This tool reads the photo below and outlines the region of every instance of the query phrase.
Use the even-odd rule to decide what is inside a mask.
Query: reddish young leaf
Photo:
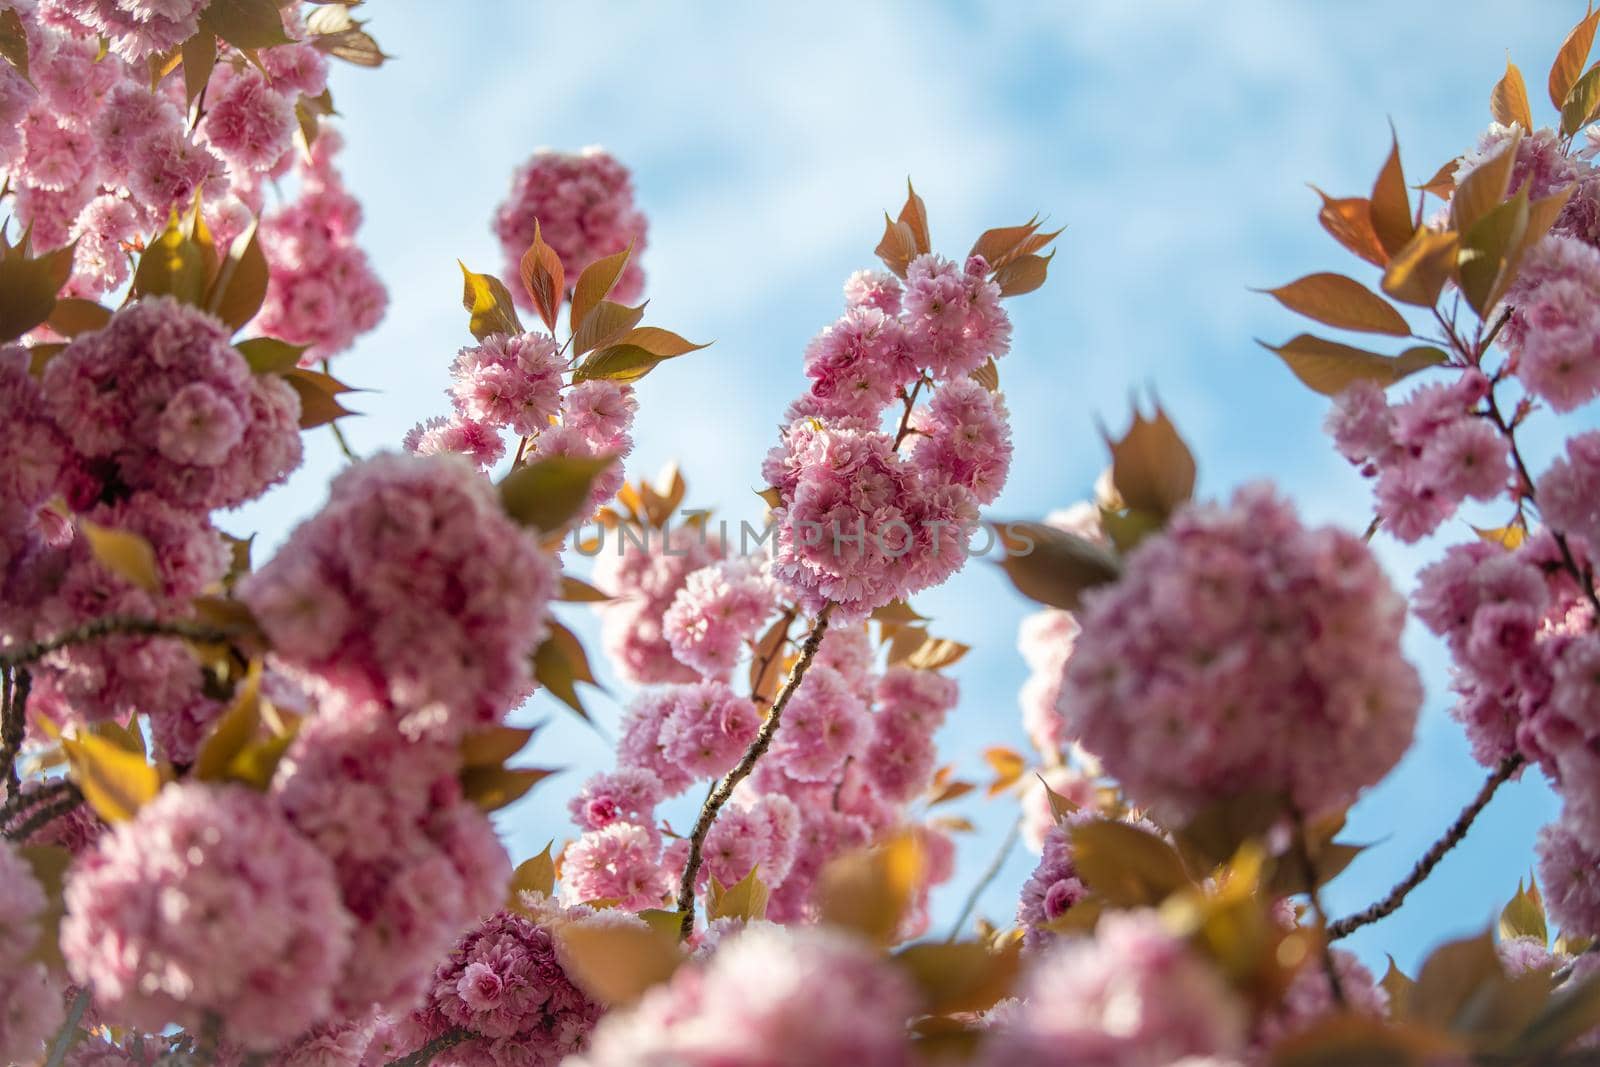
[[[535,219],[535,234],[532,243],[521,259],[520,268],[521,281],[548,329],[554,333],[557,316],[566,294],[565,271],[558,255],[543,239],[539,223]]]
[[[1381,267],[1387,264],[1388,256],[1373,227],[1369,201],[1364,198],[1331,198],[1320,190],[1315,190],[1324,202],[1318,216],[1325,230],[1347,249],[1367,261]]]

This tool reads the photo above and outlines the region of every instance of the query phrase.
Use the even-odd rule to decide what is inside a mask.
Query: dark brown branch
[[[1490,775],[1472,801],[1465,807],[1445,833],[1419,859],[1410,873],[1381,900],[1358,912],[1328,925],[1329,941],[1342,939],[1361,927],[1385,918],[1400,907],[1408,894],[1426,879],[1444,856],[1462,840],[1479,814],[1483,811],[1499,787],[1523,767],[1525,760],[1521,754],[1514,754],[1505,758]]]
[[[9,825],[20,815],[43,804],[75,791],[77,787],[67,779],[57,779],[43,784],[32,792],[14,794],[0,806],[0,828]]]
[[[68,782],[58,798],[33,809],[21,823],[13,829],[7,829],[3,835],[12,841],[26,842],[29,837],[56,819],[68,814],[84,802],[83,794],[76,785]]]
[[[390,1061],[385,1067],[426,1067],[438,1053],[470,1039],[473,1035],[466,1030],[455,1029],[446,1032],[406,1056]]]
[[[802,645],[797,661],[751,745],[737,764],[717,784],[703,805],[689,839],[689,851],[678,894],[678,909],[681,919],[681,936],[687,939],[693,932],[695,910],[695,886],[702,863],[702,852],[705,839],[718,814],[740,782],[747,778],[769,747],[780,725],[783,710],[801,683],[805,674],[815,657],[826,630],[833,605],[829,603],[820,613]]]
[[[106,616],[45,639],[0,653],[0,667],[15,668],[33,663],[54,652],[74,645],[115,636],[156,637],[175,637],[211,643],[227,642],[234,634],[207,624],[186,620],[165,620],[119,616]]]
[[[1294,837],[1294,850],[1298,857],[1307,886],[1307,895],[1311,909],[1320,929],[1325,933],[1328,929],[1328,918],[1321,899],[1321,880],[1309,846],[1304,818],[1297,809],[1291,809]],[[1345,993],[1334,960],[1330,943],[1331,937],[1323,941],[1319,955],[1334,1003],[1342,1010],[1347,1004]]]
[[[20,778],[16,769],[16,762],[25,738],[26,728],[26,708],[31,689],[31,675],[26,670],[18,669],[13,673],[9,670],[5,673],[4,700],[0,712],[0,762],[4,769],[7,800],[17,797],[20,791]]]

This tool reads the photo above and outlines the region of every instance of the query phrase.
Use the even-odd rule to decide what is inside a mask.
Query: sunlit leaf
[[[1461,291],[1475,311],[1483,316],[1495,304],[1514,273],[1529,220],[1528,190],[1524,187],[1508,200],[1485,213],[1462,235],[1458,258],[1458,275]]]
[[[155,551],[147,539],[133,531],[106,526],[86,520],[80,520],[78,524],[96,561],[107,570],[148,593],[159,594],[163,587]]]
[[[936,670],[954,664],[960,660],[971,650],[970,646],[945,638],[931,638],[923,643],[903,661],[906,666],[916,670]]]
[[[23,247],[0,251],[0,342],[13,340],[47,321],[55,308],[58,293],[71,274],[74,250],[70,246],[31,258]]]
[[[324,425],[344,416],[356,414],[343,406],[337,399],[341,393],[352,391],[350,387],[323,373],[296,366],[283,373],[282,378],[297,392],[301,408],[299,424],[302,430]]]
[[[239,50],[251,50],[291,43],[284,31],[276,0],[210,0],[200,18],[201,31],[213,33]]]
[[[534,654],[533,663],[536,680],[549,692],[586,720],[590,717],[575,689],[578,682],[597,685],[581,642],[572,631],[559,623],[551,621],[549,634]]]
[[[554,894],[556,872],[552,851],[553,842],[549,842],[538,855],[523,862],[514,870],[509,886],[508,896],[513,908],[520,908],[522,893],[534,893],[548,898]]]
[[[1519,69],[1508,59],[1505,74],[1492,90],[1490,102],[1491,113],[1495,121],[1508,126],[1517,123],[1525,132],[1533,129],[1530,107],[1525,84]]]
[[[1015,750],[1005,746],[992,746],[984,750],[983,757],[995,773],[995,778],[988,789],[988,794],[992,796],[997,795],[1014,785],[1026,771],[1027,764],[1025,758]]]
[[[1049,264],[1055,254],[1053,250],[1047,257],[1031,254],[1020,256],[994,271],[993,281],[999,286],[1001,297],[1009,297],[1028,293],[1041,288],[1047,279]]]
[[[494,334],[518,335],[524,332],[510,293],[502,282],[495,276],[473,272],[458,260],[464,278],[463,305],[470,313],[469,328],[475,338],[482,340]]]
[[[185,85],[185,100],[187,106],[192,107],[197,99],[207,86],[218,57],[217,36],[214,32],[198,32],[183,42],[180,52]]]
[[[832,861],[823,869],[818,890],[822,922],[852,930],[870,940],[885,945],[895,943],[904,916],[923,877],[925,862],[921,847],[914,835],[903,833],[874,848],[854,851]]]
[[[1417,230],[1410,242],[1396,253],[1385,272],[1381,285],[1384,292],[1402,302],[1429,308],[1435,306],[1443,289],[1455,273],[1458,251],[1458,235],[1451,231],[1435,231],[1425,227]]]
[[[731,918],[747,921],[761,920],[765,918],[769,892],[768,888],[758,875],[758,863],[740,881],[729,887],[723,887],[713,874],[710,879],[710,890],[707,911],[708,922],[723,918]]]
[[[261,699],[260,694],[262,667],[260,660],[252,660],[245,677],[238,687],[230,705],[217,720],[200,746],[193,770],[195,776],[202,781],[220,781],[226,779],[229,766],[258,732],[261,722]]]
[[[503,764],[523,749],[536,732],[538,728],[523,728],[500,725],[467,735],[462,741],[460,747],[461,766],[497,766]]]
[[[460,778],[464,798],[478,806],[482,811],[491,812],[506,807],[526,794],[536,785],[556,772],[550,769],[494,766],[463,767]]]
[[[1530,891],[1519,883],[1517,892],[1502,910],[1498,924],[1500,937],[1507,940],[1521,937],[1532,938],[1542,946],[1547,943],[1549,934],[1545,913],[1535,887]]]
[[[1152,418],[1147,419],[1137,410],[1127,432],[1119,440],[1106,439],[1112,456],[1112,482],[1118,494],[1129,507],[1161,516],[1169,515],[1192,497],[1197,471],[1193,455],[1164,411],[1158,406]]]
[[[1600,11],[1591,11],[1568,33],[1549,72],[1548,87],[1551,103],[1558,111],[1562,109],[1586,65],[1600,17]]]
[[[591,603],[607,602],[615,598],[601,590],[571,575],[562,575],[560,590],[557,599],[564,602]]]
[[[520,263],[520,277],[524,287],[549,330],[554,332],[561,304],[566,294],[565,270],[556,251],[544,241],[539,223],[536,218],[534,239],[522,257]]]
[[[67,757],[72,779],[80,788],[91,807],[107,822],[127,821],[158,794],[162,784],[160,772],[143,758],[105,739],[90,734],[78,737],[64,737],[60,742]]]
[[[1583,978],[1572,980],[1549,999],[1510,1046],[1511,1055],[1516,1058],[1547,1056],[1567,1048],[1600,1025],[1600,972],[1593,971]]]
[[[1459,179],[1450,205],[1451,228],[1465,236],[1478,221],[1502,203],[1508,191],[1508,184],[1516,158],[1522,135],[1521,129],[1514,131],[1497,152]]]
[[[749,686],[751,698],[759,704],[768,705],[775,697],[784,669],[782,652],[794,615],[786,613],[771,624],[765,632],[758,638],[752,651],[752,659],[749,671]]]
[[[1320,190],[1315,190],[1324,202],[1318,217],[1324,229],[1348,250],[1375,265],[1382,267],[1387,264],[1388,256],[1373,227],[1369,201],[1365,198],[1331,198]]]
[[[1079,876],[1090,889],[1112,904],[1122,907],[1155,906],[1172,894],[1191,885],[1180,856],[1173,847],[1153,834],[1120,821],[1100,819],[1080,823],[1069,830],[1074,864]]]
[[[907,223],[892,219],[885,213],[885,233],[874,251],[894,275],[905,278],[910,262],[918,256],[916,235]]]
[[[266,297],[269,278],[269,268],[259,241],[256,222],[252,221],[245,231],[235,238],[207,295],[207,309],[234,331],[239,330],[258,313]]]
[[[594,349],[612,344],[622,338],[640,322],[644,314],[645,306],[630,307],[607,300],[602,300],[580,319],[572,340],[571,349],[574,355],[581,355]]]
[[[26,80],[31,81],[29,66],[29,51],[26,29],[17,10],[8,8],[0,13],[0,57],[10,64]]]
[[[260,337],[241,341],[235,346],[255,374],[283,374],[299,366],[304,354],[309,346],[293,345],[275,338]]]
[[[632,241],[627,248],[610,256],[603,257],[592,262],[583,269],[573,289],[570,313],[570,322],[575,333],[579,330],[590,311],[598,307],[609,294],[620,278],[632,254],[633,246]]]

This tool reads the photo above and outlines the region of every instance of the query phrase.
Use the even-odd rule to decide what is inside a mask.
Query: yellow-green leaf
[[[500,766],[463,767],[460,778],[464,797],[485,811],[490,812],[504,808],[522,797],[541,781],[555,773],[554,769],[528,768],[513,768]]]
[[[131,820],[140,809],[157,795],[162,785],[160,772],[142,757],[129,752],[110,741],[93,735],[64,737],[61,743],[68,760],[72,779],[80,788],[91,807],[108,823]]]
[[[264,302],[268,290],[269,268],[257,235],[257,223],[253,220],[247,229],[234,240],[207,295],[207,309],[234,331],[239,330],[255,316]]]
[[[554,895],[555,877],[555,865],[552,855],[553,842],[549,842],[540,854],[523,862],[514,870],[509,886],[509,898],[513,908],[520,908],[522,893],[535,893],[548,898]]]
[[[710,897],[707,908],[708,921],[724,918],[733,918],[745,921],[764,920],[770,890],[759,877],[759,864],[755,864],[742,880],[729,887],[724,887],[713,874],[710,879]]]
[[[1392,956],[1388,956],[1388,967],[1379,984],[1389,996],[1389,1015],[1391,1019],[1400,1020],[1405,1018],[1409,1015],[1411,997],[1415,988],[1415,981],[1399,969]]]
[[[330,4],[312,12],[305,22],[314,47],[332,56],[362,67],[379,67],[388,57],[364,28],[367,22],[353,18],[346,6],[335,6]]]
[[[65,915],[64,891],[66,878],[73,861],[73,855],[63,846],[46,844],[30,845],[15,845],[15,851],[30,867],[32,875],[44,893],[46,906],[37,918],[37,938],[27,957],[29,961],[42,963],[56,974],[64,974],[65,964],[60,950],[59,927]]]
[[[200,306],[210,278],[202,249],[182,228],[177,213],[173,212],[164,231],[149,244],[141,256],[133,280],[132,290],[136,296],[155,295],[169,295],[185,304]]]
[[[253,374],[284,374],[298,367],[303,356],[309,346],[293,345],[275,338],[261,337],[238,342],[235,347],[245,359]]]
[[[563,575],[560,590],[557,599],[564,602],[597,603],[611,601],[614,597],[587,583],[570,575]]]
[[[1327,325],[1342,329],[1402,336],[1410,335],[1410,326],[1394,307],[1360,283],[1344,275],[1323,272],[1309,275],[1267,292],[1287,308]]]
[[[1073,611],[1079,607],[1081,594],[1087,589],[1113,581],[1121,574],[1121,565],[1117,558],[1103,546],[1044,524],[1028,522],[1000,522],[991,524],[1007,550],[999,563],[1015,586],[1024,596],[1048,606]]]
[[[1505,125],[1518,124],[1525,132],[1533,129],[1530,107],[1525,84],[1519,69],[1508,60],[1505,74],[1491,92],[1490,107],[1495,121]]]
[[[202,781],[220,781],[228,778],[228,769],[235,759],[255,737],[261,725],[261,706],[260,691],[262,668],[260,659],[253,659],[229,706],[213,725],[209,734],[202,742],[194,766],[194,775]]]
[[[507,514],[523,525],[548,533],[560,530],[575,519],[582,520],[594,481],[616,463],[616,456],[606,455],[597,457],[569,456],[548,456],[511,471],[499,484],[500,497]]]
[[[1156,906],[1174,893],[1192,885],[1177,850],[1153,834],[1122,822],[1111,820],[1094,820],[1079,824],[1070,830],[1073,860],[1080,877],[1090,889],[1112,904],[1123,907]]]
[[[1586,72],[1573,86],[1561,109],[1561,132],[1570,137],[1594,120],[1600,108],[1600,64]]]
[[[94,559],[112,573],[149,593],[159,594],[163,587],[155,552],[149,541],[137,533],[127,530],[105,526],[81,519],[78,525],[86,539]]]
[[[652,987],[669,979],[685,959],[675,931],[660,930],[648,925],[579,922],[563,924],[556,931],[563,950],[562,963],[575,982],[591,996],[605,1004],[615,1006],[630,1003]]]
[[[1279,356],[1302,382],[1320,394],[1332,397],[1337,396],[1356,381],[1371,381],[1381,386],[1388,386],[1419,370],[1447,362],[1449,355],[1436,348],[1420,346],[1409,349],[1397,357],[1390,357],[1329,341],[1302,333],[1279,347],[1262,343],[1263,347]]]
[[[1496,303],[1514,274],[1529,221],[1529,202],[1525,186],[1508,200],[1496,206],[1482,216],[1462,235],[1458,258],[1458,277],[1461,290],[1474,310],[1483,316]]]
[[[1548,942],[1548,926],[1542,903],[1538,895],[1536,886],[1525,889],[1519,881],[1518,891],[1501,911],[1498,925],[1500,937],[1507,940],[1520,937],[1533,938],[1542,946]]]
[[[600,306],[621,277],[633,250],[633,241],[627,248],[615,254],[597,259],[584,268],[574,286],[570,310],[570,321],[575,334],[581,331],[589,313]],[[588,349],[575,349],[580,353]]]
[[[573,336],[571,349],[574,355],[581,355],[593,349],[606,346],[616,342],[636,326],[643,317],[645,305],[630,307],[607,300],[602,300],[581,319],[575,320],[579,323]],[[575,301],[572,309],[578,309]]]
[[[1436,231],[1425,227],[1417,230],[1410,242],[1396,253],[1386,271],[1381,284],[1385,293],[1402,302],[1429,308],[1435,306],[1444,287],[1454,275],[1458,253],[1458,235],[1451,231]]]
[[[46,323],[56,333],[69,338],[104,328],[111,320],[112,312],[95,301],[79,298],[63,298],[56,300]]]
[[[1498,545],[1509,551],[1513,551],[1520,547],[1526,539],[1528,533],[1524,527],[1516,525],[1494,528],[1481,528],[1473,527],[1474,531],[1481,540]]]
[[[475,338],[481,340],[493,334],[515,335],[524,332],[510,293],[500,280],[492,275],[473,272],[458,260],[458,264],[464,276],[463,305],[470,313],[469,328]]]
[[[1591,11],[1568,33],[1549,72],[1548,89],[1552,105],[1559,110],[1563,108],[1571,91],[1584,69],[1593,43],[1597,25],[1600,21],[1600,11]]]
[[[558,254],[543,240],[539,222],[535,219],[535,234],[532,243],[521,259],[520,266],[521,281],[548,329],[554,332],[561,304],[565,297],[565,271]]]
[[[708,344],[698,344],[690,342],[675,332],[661,328],[645,326],[631,330],[623,339],[623,343],[639,347],[657,357],[666,358],[679,356],[708,347]]]
[[[904,665],[912,669],[932,671],[958,662],[971,650],[970,646],[945,638],[930,638],[922,643],[918,648],[905,658]]]
[[[1393,138],[1390,153],[1374,185],[1370,202],[1370,211],[1373,231],[1383,249],[1391,256],[1405,246],[1412,236],[1414,229],[1412,212],[1400,158],[1397,138]]]

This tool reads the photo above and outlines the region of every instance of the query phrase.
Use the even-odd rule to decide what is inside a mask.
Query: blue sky
[[[1067,228],[1046,289],[1014,301],[1015,345],[999,368],[1013,416],[1017,461],[995,514],[1032,517],[1085,496],[1105,460],[1096,423],[1121,424],[1133,393],[1157,392],[1199,456],[1202,495],[1217,496],[1250,479],[1275,478],[1311,518],[1362,530],[1371,516],[1368,490],[1320,432],[1325,406],[1251,339],[1283,340],[1303,327],[1269,299],[1249,291],[1325,268],[1373,278],[1319,230],[1309,181],[1335,194],[1364,195],[1387,150],[1392,119],[1414,183],[1469,145],[1489,120],[1486,101],[1508,53],[1521,64],[1543,121],[1545,70],[1583,3],[1547,0],[1510,10],[1503,3],[1120,3],[539,4],[478,0],[464,4],[372,4],[373,31],[396,61],[376,72],[340,67],[333,86],[349,139],[342,166],[367,210],[362,239],[392,293],[388,319],[335,367],[346,381],[372,389],[345,430],[358,451],[394,447],[412,423],[443,411],[447,364],[467,336],[456,263],[499,269],[488,220],[516,165],[537,147],[603,144],[631,166],[651,227],[646,263],[652,320],[716,345],[663,367],[643,382],[633,475],[677,459],[689,479],[692,503],[755,520],[759,461],[787,401],[800,389],[803,344],[839,312],[844,277],[872,261],[883,209],[898,207],[908,173],[928,203],[936,249],[960,255],[980,230],[1044,213]],[[1437,641],[1414,631],[1408,644],[1430,690],[1417,745],[1397,773],[1358,807],[1349,836],[1375,844],[1327,893],[1334,914],[1361,906],[1388,888],[1476,790],[1483,776],[1447,714],[1446,662]],[[1505,789],[1469,839],[1396,917],[1351,939],[1370,962],[1391,951],[1408,968],[1439,938],[1480,929],[1530,866],[1532,833],[1556,811],[1550,794],[1533,779]],[[983,561],[917,602],[942,634],[976,646],[956,669],[964,701],[939,741],[975,777],[984,744],[1022,744],[1015,694],[1026,673],[1014,647],[1017,623],[1030,607]],[[542,695],[520,716],[552,719],[531,758],[574,768],[504,814],[501,825],[518,857],[567,832],[564,801],[586,773],[610,762],[605,743]],[[338,458],[326,433],[313,434],[307,466],[283,489],[225,522],[233,531],[259,530],[267,546],[319,505]],[[935,901],[946,922],[989,857],[1012,812],[1004,800],[957,804],[986,832],[962,843],[959,877]],[[979,910],[1006,920],[1033,858],[1017,852]],[[1402,589],[1445,542],[1408,549],[1383,541],[1380,555]],[[591,701],[602,724],[616,721],[617,703],[598,692]],[[590,620],[569,611],[592,649],[599,649]]]

